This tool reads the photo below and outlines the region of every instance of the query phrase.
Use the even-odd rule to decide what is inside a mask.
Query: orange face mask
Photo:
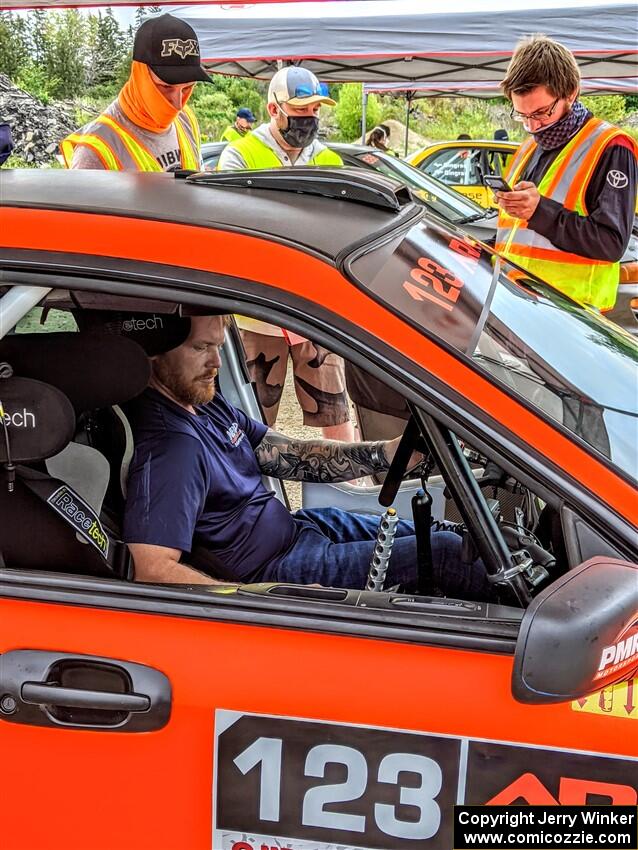
[[[119,105],[131,122],[149,131],[158,133],[167,130],[176,118],[180,110],[176,108],[165,98],[152,79],[149,67],[145,64],[133,60],[130,76],[119,95]],[[186,96],[183,102],[183,107],[187,102],[194,88],[194,83],[189,89],[185,89]]]

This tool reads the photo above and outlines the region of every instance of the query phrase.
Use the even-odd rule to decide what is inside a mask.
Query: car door
[[[450,848],[452,803],[512,802],[523,793],[530,802],[580,802],[593,792],[618,802],[636,801],[626,718],[569,704],[534,706],[515,702],[510,693],[514,647],[521,620],[521,609],[477,603],[413,599],[313,587],[265,586],[197,588],[141,585],[115,580],[47,573],[45,562],[40,570],[0,569],[0,747],[11,776],[0,799],[3,845],[22,850],[126,848],[243,850],[309,841],[313,847]]]

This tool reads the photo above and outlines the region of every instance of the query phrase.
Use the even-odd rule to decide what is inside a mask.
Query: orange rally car
[[[625,332],[496,256],[491,249],[431,216],[394,180],[359,170],[299,169],[274,172],[189,175],[45,171],[3,172],[0,248],[0,742],[4,775],[0,804],[0,842],[5,850],[325,850],[332,848],[450,850],[453,804],[637,803],[638,782],[638,568],[636,564],[636,343]],[[118,536],[132,444],[125,403],[145,388],[149,366],[142,348],[116,334],[95,333],[86,317],[157,324],[168,313],[206,312],[207,308],[263,318],[316,340],[401,397],[407,411],[401,448],[383,486],[303,485],[304,506],[334,505],[381,514],[389,504],[408,517],[420,485],[431,495],[433,519],[454,521],[468,551],[479,553],[500,592],[500,603],[472,602],[387,588],[379,591],[276,584],[193,586],[134,583],[131,561]],[[256,419],[261,415],[243,366],[239,336],[231,326],[220,376],[222,393]],[[420,481],[403,479],[414,446],[426,452]],[[357,405],[375,404],[353,390]]]

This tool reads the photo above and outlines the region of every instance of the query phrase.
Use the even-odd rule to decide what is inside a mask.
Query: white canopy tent
[[[449,83],[443,82],[430,81],[411,83],[365,83],[364,87],[366,94],[375,93],[384,95],[391,94],[399,94],[415,99],[426,97],[446,97],[455,96],[485,98],[491,98],[503,95],[499,86],[496,82],[457,82]],[[638,93],[638,76],[622,78],[582,78],[581,85],[582,93],[588,95],[613,94],[621,94],[626,95]]]
[[[327,0],[323,2],[279,3],[232,7],[202,5],[177,7],[174,13],[189,22],[198,34],[203,64],[212,72],[268,79],[283,64],[302,64],[324,81],[364,81],[362,135],[365,131],[365,104],[368,91],[398,91],[406,94],[408,122],[410,103],[414,97],[470,94],[483,97],[496,96],[515,45],[522,37],[540,31],[559,40],[573,52],[581,68],[585,89],[596,93],[634,90],[638,71],[638,23],[636,3],[623,0],[450,0],[441,8],[429,0]]]
[[[24,9],[57,9],[93,7],[130,7],[158,5],[154,0],[141,0],[137,2],[130,0],[84,0],[4,0],[0,5],[0,10],[5,11]],[[222,4],[226,6],[239,5],[246,6],[245,0],[193,0],[193,3],[216,4]],[[303,1],[301,0],[251,0],[251,4],[284,2],[288,4]],[[181,0],[170,0],[163,5],[181,5]],[[323,2],[323,0],[314,0],[314,2]]]
[[[452,0],[437,5],[431,0],[329,0],[318,2],[248,4],[244,7],[195,5],[175,7],[174,13],[189,22],[198,34],[203,62],[213,72],[269,79],[280,63],[302,63],[324,81],[454,83],[497,82],[503,77],[514,45],[522,36],[541,31],[559,40],[573,51],[583,70],[583,76],[616,79],[636,76],[638,48],[637,3],[620,0]]]

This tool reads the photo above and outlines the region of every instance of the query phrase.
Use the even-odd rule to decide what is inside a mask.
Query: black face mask
[[[319,118],[315,116],[292,116],[282,111],[287,117],[287,128],[278,130],[282,137],[287,144],[294,148],[303,148],[311,144],[316,138],[318,134],[319,124]]]

